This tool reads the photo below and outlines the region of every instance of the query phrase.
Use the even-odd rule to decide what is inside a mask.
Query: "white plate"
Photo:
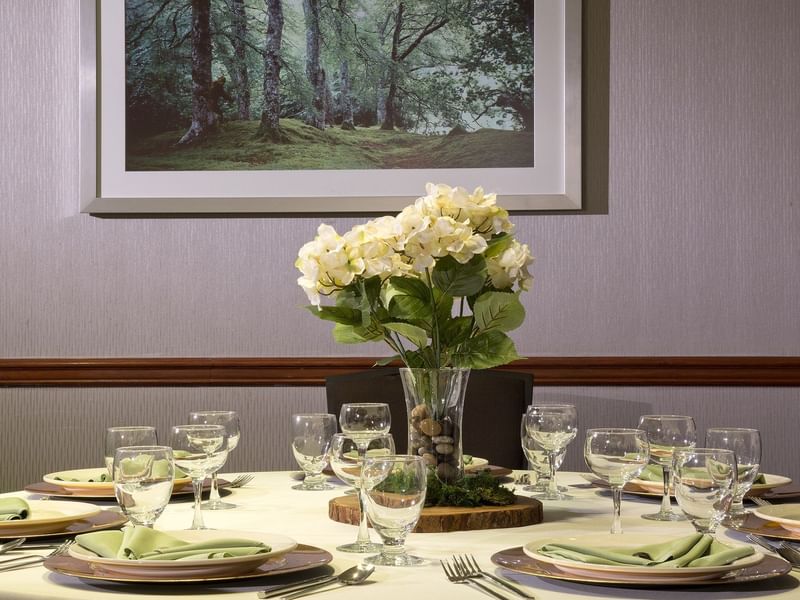
[[[756,549],[754,554],[740,559],[728,565],[721,566],[669,568],[653,566],[619,565],[599,565],[539,554],[538,549],[548,543],[567,543],[579,545],[614,548],[634,547],[652,544],[655,537],[651,534],[626,534],[620,535],[598,534],[575,537],[539,539],[523,546],[524,553],[538,561],[555,566],[566,573],[625,581],[639,581],[656,584],[658,580],[673,581],[677,578],[687,582],[716,578],[730,571],[754,565],[762,561],[765,555]],[[677,539],[684,536],[673,536]]]
[[[488,465],[489,461],[485,458],[473,457],[471,462],[464,467],[465,471],[471,471],[480,469]]]
[[[800,534],[800,504],[778,504],[780,505],[757,506],[753,511],[754,514],[762,519],[779,524],[782,528],[792,532]]]
[[[774,488],[786,485],[793,481],[789,478],[784,476],[768,474],[764,474],[765,483],[754,484],[747,495],[760,495]],[[630,480],[630,483],[650,493],[663,494],[663,483],[646,480],[636,479]]]
[[[80,502],[74,502],[45,500],[27,500],[30,510],[29,516],[25,520],[4,521],[0,522],[0,534],[4,537],[14,535],[21,536],[59,532],[63,531],[69,524],[100,513],[101,508],[92,504]]]
[[[99,479],[101,475],[107,474],[106,468],[86,468],[49,473],[43,476],[43,481],[50,484],[56,485],[67,490],[85,491],[109,491],[113,493],[114,487],[113,481],[68,481],[64,479]],[[174,479],[174,485],[184,485],[192,480],[188,477]],[[58,476],[63,479],[57,479]]]
[[[272,548],[270,552],[248,556],[213,559],[185,560],[135,560],[97,557],[93,552],[76,544],[69,547],[69,556],[88,561],[94,570],[115,575],[130,575],[146,577],[191,577],[200,575],[213,576],[226,576],[249,571],[270,560],[274,560],[295,548],[297,544],[293,539],[277,534],[223,530],[183,530],[167,532],[175,537],[192,543],[222,538],[243,538],[265,543]]]

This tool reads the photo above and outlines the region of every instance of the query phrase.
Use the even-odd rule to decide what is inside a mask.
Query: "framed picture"
[[[504,207],[517,211],[581,209],[581,0],[488,0],[480,2],[420,0],[412,4],[400,1],[206,0],[159,2],[142,0],[81,0],[81,212],[96,214],[372,213],[395,212],[425,193],[427,181],[495,192]]]

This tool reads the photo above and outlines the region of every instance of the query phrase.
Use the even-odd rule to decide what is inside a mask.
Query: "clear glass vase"
[[[462,420],[465,394],[470,370],[457,368],[426,369],[422,368],[400,368],[400,374],[404,389],[409,428],[408,453],[421,456],[427,466],[433,468],[439,480],[446,483],[450,483],[460,480],[464,474],[462,451]]]

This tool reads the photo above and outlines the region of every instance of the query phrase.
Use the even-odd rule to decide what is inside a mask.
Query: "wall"
[[[520,354],[533,356],[800,355],[800,321],[797,317],[800,247],[800,122],[797,111],[800,104],[800,4],[791,0],[612,0],[608,13],[608,90],[588,89],[592,107],[608,105],[607,210],[598,214],[517,216],[518,237],[530,244],[537,258],[535,290],[523,297],[529,316],[515,336]],[[78,213],[77,101],[78,81],[78,4],[76,0],[5,0],[0,3],[0,107],[0,357],[251,356],[328,356],[385,354],[384,348],[340,347],[331,342],[328,326],[305,315],[293,265],[296,250],[313,235],[319,219],[99,219]],[[0,474],[0,490],[20,485],[29,474],[89,461],[104,424],[151,418],[166,426],[196,406],[236,406],[245,413],[249,427],[234,468],[290,467],[285,425],[292,411],[324,407],[322,389],[142,389],[1,389],[0,450],[26,464]],[[539,398],[578,398],[589,425],[617,418],[606,410],[615,402],[644,402],[656,411],[692,412],[705,425],[759,423],[770,431],[766,462],[798,478],[797,443],[783,428],[797,417],[798,389],[652,388],[541,389]],[[589,65],[604,64],[603,46],[587,48]],[[603,203],[605,190],[590,187],[586,192],[592,204]],[[589,121],[587,145],[595,145],[598,122]],[[330,219],[343,230],[361,218]],[[587,27],[603,27],[602,18]]]

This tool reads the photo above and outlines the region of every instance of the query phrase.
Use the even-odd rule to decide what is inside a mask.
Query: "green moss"
[[[489,505],[494,506],[503,506],[513,504],[515,500],[513,491],[503,487],[497,479],[486,473],[479,473],[465,477],[460,481],[454,484],[441,483],[432,471],[428,477],[426,500],[425,506],[447,506],[472,507]]]

